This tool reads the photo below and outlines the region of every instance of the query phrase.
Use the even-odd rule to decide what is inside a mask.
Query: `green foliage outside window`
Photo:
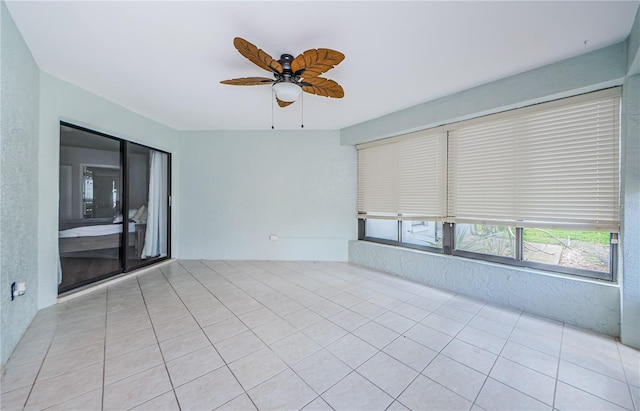
[[[528,229],[524,233],[524,238],[525,242],[530,242],[548,244],[553,244],[558,242],[558,240],[562,241],[573,240],[598,244],[606,246],[609,244],[610,233],[606,232],[577,231],[569,230],[554,230]]]

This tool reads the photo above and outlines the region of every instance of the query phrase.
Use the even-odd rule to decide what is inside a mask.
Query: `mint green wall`
[[[0,116],[1,128],[0,151],[0,292],[1,315],[0,334],[0,364],[4,364],[37,311],[36,297],[38,288],[37,265],[38,248],[36,242],[38,231],[38,153],[38,91],[39,87],[38,68],[30,52],[17,29],[4,3],[0,1],[0,78]],[[26,294],[11,301],[10,294],[10,284],[15,281],[26,281],[27,290]]]
[[[629,36],[626,41],[627,47],[627,75],[630,76],[640,74],[640,7],[636,14],[633,26]]]
[[[340,145],[338,131],[320,131],[300,130],[270,131],[218,131],[180,132],[181,177],[179,197],[182,203],[178,219],[181,225],[180,236],[174,236],[178,245],[180,258],[195,259],[335,260],[347,261],[348,240],[357,238],[356,201],[356,153],[354,148]],[[279,236],[277,241],[269,240],[271,234]]]
[[[640,74],[625,78],[623,93],[623,116],[622,169],[621,191],[622,195],[621,248],[620,257],[622,293],[621,322],[621,341],[625,344],[640,348]]]
[[[623,132],[621,164],[622,174],[621,185],[622,199],[621,254],[622,277],[621,340],[625,344],[640,348],[640,170],[640,8],[636,15],[633,27],[627,42],[628,58],[628,75],[625,80],[623,94]]]
[[[341,130],[341,144],[353,145],[414,131],[517,108],[622,84],[627,72],[626,58],[627,48],[624,42],[609,47],[502,79],[380,117]]]
[[[173,166],[172,185],[175,191],[178,186],[178,175],[176,166],[181,161],[177,151],[177,131],[148,119],[114,103],[41,71],[40,76],[39,125],[40,129],[39,142],[39,169],[38,180],[40,197],[38,203],[38,277],[40,285],[38,289],[38,309],[55,303],[57,294],[58,240],[58,204],[59,188],[58,184],[59,162],[59,124],[61,120],[111,135],[154,147],[172,153]],[[175,236],[179,226],[174,220],[172,230]],[[173,207],[174,216],[179,205],[179,201],[174,201]]]

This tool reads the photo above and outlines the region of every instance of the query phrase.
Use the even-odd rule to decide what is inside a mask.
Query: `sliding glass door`
[[[60,164],[59,247],[60,255],[59,294],[64,292],[169,258],[170,190],[170,154],[134,143],[65,123],[60,124]]]

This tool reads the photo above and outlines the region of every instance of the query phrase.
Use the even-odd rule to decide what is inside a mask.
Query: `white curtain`
[[[142,259],[153,257],[163,257],[167,255],[167,220],[166,216],[167,204],[167,184],[165,177],[167,174],[167,157],[161,153],[153,150],[151,154],[149,186],[148,213],[144,246],[141,255]]]

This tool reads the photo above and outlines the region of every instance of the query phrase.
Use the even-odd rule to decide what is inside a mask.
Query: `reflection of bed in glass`
[[[123,271],[122,252],[122,231],[123,227],[128,227],[127,241],[129,258],[132,260],[139,259],[144,246],[146,224],[130,220],[126,226],[122,222],[114,223],[112,219],[90,219],[71,221],[60,224],[59,241],[61,274],[59,278],[59,291],[64,292],[85,284],[116,274]],[[117,220],[122,221],[121,215]]]
[[[102,250],[116,248],[120,248],[122,241],[122,223],[88,225],[81,225],[59,231],[59,247],[61,256],[68,256],[72,253],[87,252],[97,250]],[[139,258],[144,245],[145,232],[146,224],[131,221],[128,225],[128,244],[134,248],[135,255]]]
[[[66,254],[71,253],[117,248],[121,247],[122,237],[122,222],[115,224],[107,224],[80,226],[59,231],[59,247],[62,257]],[[144,241],[144,234],[140,232],[145,229],[145,224],[137,224],[130,221],[128,233],[128,244],[135,248],[136,255],[140,254],[143,245],[140,240]]]

